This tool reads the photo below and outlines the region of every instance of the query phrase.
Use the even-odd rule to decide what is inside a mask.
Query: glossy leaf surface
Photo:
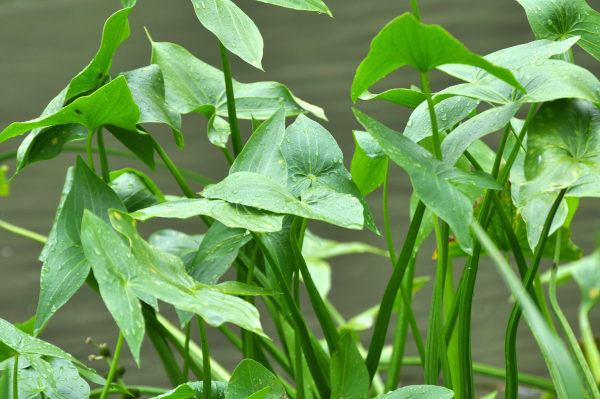
[[[257,0],[262,2],[298,10],[311,11],[315,11],[319,13],[323,13],[327,14],[331,16],[331,12],[323,1],[319,0]]]
[[[245,399],[258,392],[268,387],[269,389],[264,398],[271,399],[278,399],[286,396],[285,391],[283,387],[278,380],[276,376],[259,363],[250,359],[245,359],[237,366],[229,381],[225,397],[225,399]]]
[[[354,130],[355,147],[355,151],[352,159],[350,171],[353,180],[359,189],[362,195],[366,196],[380,186],[384,182],[387,165],[387,157],[378,144],[367,132],[359,131]]]
[[[364,100],[379,99],[410,108],[415,108],[424,101],[426,100],[425,94],[416,90],[399,88],[401,89],[392,89],[379,93],[372,93],[367,90],[360,95],[358,99]]]
[[[205,235],[189,235],[179,231],[170,229],[165,229],[163,230],[159,230],[151,234],[148,239],[148,243],[162,251],[178,256],[182,258],[189,253],[196,252],[204,236]]]
[[[146,208],[164,201],[164,197],[162,193],[154,183],[143,173],[134,169],[128,168],[117,171],[111,172],[110,177],[111,182],[110,186],[119,197],[129,212],[133,212],[140,209]]]
[[[130,130],[136,130],[135,126],[139,118],[140,112],[133,99],[124,77],[119,77],[88,96],[80,97],[65,107],[54,113],[47,116],[43,116],[26,122],[16,122],[11,124],[0,133],[0,142],[4,141],[33,129],[41,127],[74,123],[78,123],[90,129],[95,129],[104,125],[112,125]]]
[[[201,398],[203,394],[203,381],[197,382],[188,382],[177,387],[161,395],[153,397],[152,399],[180,399]],[[212,381],[211,384],[212,399],[225,399],[225,394],[227,387],[227,383]]]
[[[332,387],[331,398],[336,399],[346,398],[353,399],[366,399],[369,395],[369,386],[370,384],[368,371],[364,361],[357,348],[351,334],[347,333],[340,338],[332,355],[331,362],[330,375]]]
[[[560,40],[577,35],[582,37],[578,43],[581,47],[600,61],[600,14],[589,6],[585,0],[518,0],[525,10],[531,27],[537,38],[541,39]]]
[[[408,65],[421,72],[426,72],[443,64],[465,64],[475,66],[483,69],[521,90],[521,85],[507,69],[493,65],[482,57],[471,52],[461,43],[441,27],[434,25],[425,25],[416,20],[412,14],[406,13],[387,24],[372,41],[369,53],[359,66],[352,85],[351,94],[353,102],[373,84],[400,67]]]

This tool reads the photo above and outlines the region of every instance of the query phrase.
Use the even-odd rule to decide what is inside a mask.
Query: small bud
[[[105,344],[101,345],[100,344],[99,351],[100,355],[107,358],[111,357],[111,352]]]
[[[88,354],[88,359],[89,361],[93,361],[96,360],[96,356],[94,354],[90,354],[89,356]]]
[[[91,345],[93,344],[93,339],[91,337],[87,337],[85,341],[86,344]]]

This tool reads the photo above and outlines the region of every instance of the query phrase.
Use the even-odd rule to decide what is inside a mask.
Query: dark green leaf
[[[461,43],[441,27],[434,25],[425,25],[416,20],[412,14],[406,13],[386,25],[372,41],[369,53],[359,66],[352,85],[351,94],[353,102],[366,90],[373,84],[401,66],[408,65],[423,73],[444,64],[465,64],[481,68],[517,88],[522,89],[521,85],[507,69],[493,65],[482,57],[471,52]]]
[[[181,133],[181,117],[179,113],[173,109],[166,103],[165,94],[165,89],[163,76],[158,65],[151,65],[120,74],[125,77],[135,102],[138,106],[140,110],[140,115],[138,123],[162,123],[171,127],[177,144],[181,149],[184,146],[183,137]]]
[[[525,10],[532,29],[538,39],[563,40],[569,37],[576,36],[582,36],[578,43],[582,48],[600,61],[600,13],[594,10],[583,0],[518,0]]]
[[[231,203],[254,207],[276,213],[295,215],[311,219],[319,220],[346,228],[359,229],[363,228],[363,212],[361,203],[352,195],[339,193],[323,187],[312,188],[305,190],[300,200],[285,188],[275,183],[270,179],[258,174],[249,172],[237,172],[226,177],[222,182],[204,187],[202,195],[211,199],[220,199]]]
[[[362,93],[358,98],[362,100],[381,99],[392,103],[410,108],[416,108],[420,104],[426,100],[425,94],[416,90],[399,88],[401,89],[391,89],[377,94],[371,93],[367,90]]]
[[[108,124],[130,130],[134,130],[140,114],[139,110],[133,99],[124,77],[119,77],[87,96],[81,97],[55,113],[25,122],[16,122],[11,124],[0,133],[0,142],[4,141],[33,129],[41,127],[77,123],[90,129],[94,129]]]
[[[108,18],[104,26],[100,47],[96,55],[87,67],[74,78],[73,78],[68,87],[65,97],[67,100],[86,92],[93,90],[101,86],[107,77],[112,63],[112,59],[117,48],[130,34],[129,24],[127,18],[135,2],[130,2],[129,7],[119,10]]]
[[[354,130],[355,150],[352,160],[350,170],[353,180],[359,189],[362,195],[366,196],[380,186],[384,181],[388,162],[387,157],[373,138],[366,132]]]
[[[158,396],[153,397],[152,399],[178,399],[203,398],[203,381],[199,382],[188,382],[177,387],[170,391]],[[212,399],[225,399],[225,394],[227,387],[227,383],[212,381],[211,386]]]
[[[133,212],[159,203],[165,201],[164,195],[152,181],[143,173],[134,169],[128,168],[117,171],[111,172],[110,177],[111,182],[110,186],[117,194],[129,212]]]
[[[109,221],[107,212],[109,208],[125,209],[117,194],[113,191],[85,165],[82,159],[78,157],[76,167],[68,174],[58,210],[48,241],[42,253],[43,263],[40,282],[40,295],[36,317],[36,326],[35,333],[38,334],[58,308],[65,304],[83,283],[89,274],[90,266],[84,254],[80,240],[81,223],[84,212],[87,209],[106,221]]]
[[[111,132],[111,134],[118,140],[152,170],[154,171],[155,167],[154,154],[154,143],[151,136],[148,133],[141,130],[128,130],[109,125],[105,127]]]
[[[331,16],[331,13],[327,6],[320,0],[257,0],[262,2],[298,10],[315,11],[321,13],[325,13]]]
[[[407,386],[375,397],[375,399],[452,399],[454,396],[454,392],[444,387],[428,385],[413,385],[411,386]]]
[[[263,54],[263,39],[258,29],[252,20],[238,7],[231,0],[191,0],[198,18],[205,28],[212,32],[223,44],[227,49],[238,56],[251,65],[262,70],[261,62]]]
[[[271,388],[264,398],[271,399],[285,398],[285,390],[278,380],[276,376],[259,363],[250,359],[244,359],[236,368],[229,381],[225,397],[225,399],[245,399],[257,392],[267,387]]]
[[[251,231],[260,232],[271,232],[280,230],[282,223],[282,217],[271,212],[267,212],[250,207],[232,204],[218,200],[196,199],[181,199],[160,204],[134,212],[131,216],[143,221],[156,217],[186,219],[200,215],[204,215],[212,217],[227,226],[233,228],[243,228]]]
[[[341,336],[332,355],[330,372],[332,389],[331,394],[331,399],[340,399],[344,398],[353,399],[365,399],[369,397],[369,389],[370,381],[368,372],[365,363],[356,346],[351,334],[347,333]]]

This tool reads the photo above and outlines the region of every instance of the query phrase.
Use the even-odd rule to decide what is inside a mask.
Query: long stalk
[[[181,174],[179,170],[172,161],[168,155],[156,140],[150,135],[153,145],[155,149],[180,188],[186,197],[191,198],[197,198],[193,191],[185,180]]]
[[[12,384],[12,395],[13,399],[19,399],[18,390],[18,370],[19,372],[18,365],[19,355],[15,354],[13,367]]]
[[[416,19],[420,21],[420,14],[417,1],[415,0],[411,0],[411,5],[412,13]]]
[[[104,144],[102,127],[99,127],[96,134],[97,136],[98,152],[100,161],[101,173],[103,179],[106,184],[110,183],[109,168],[107,156]]]
[[[86,143],[86,151],[88,163],[89,168],[95,173],[95,168],[94,161],[91,148],[92,148],[92,144],[93,134],[94,134],[93,129],[89,129],[88,132]]]
[[[119,360],[124,337],[120,330],[118,339],[114,353],[113,358],[106,381],[104,388],[100,396],[100,399],[106,399],[107,395],[108,395],[109,389],[115,375]]]
[[[516,338],[518,326],[522,311],[518,305],[515,305],[511,312],[507,326],[505,343],[506,381],[506,392],[505,396],[507,399],[516,397],[518,389],[518,380],[517,376],[518,368],[517,363]],[[566,189],[562,189],[553,204],[546,218],[542,231],[540,241],[537,246],[529,268],[523,280],[523,285],[525,289],[529,288],[538,272],[539,266],[552,223],[555,215],[566,192]]]
[[[129,385],[124,387],[131,392],[134,392],[145,395],[153,395],[151,396],[160,395],[166,393],[167,391],[166,389],[147,386]],[[90,392],[90,399],[98,396],[102,393],[102,389],[96,389],[91,391]],[[114,388],[108,390],[108,394],[122,394],[122,391],[118,390]]]
[[[45,244],[47,240],[46,236],[39,234],[27,229],[14,225],[3,220],[0,220],[0,228],[20,236]]]
[[[212,378],[210,353],[207,338],[205,323],[200,316],[197,316],[198,325],[200,334],[201,344],[203,359],[203,399],[211,399],[212,394],[211,391],[211,384]]]
[[[600,383],[600,356],[593,332],[589,320],[588,311],[585,307],[580,305],[579,312],[578,311],[580,332],[582,336],[583,346],[592,374],[595,380],[596,384]]]
[[[388,248],[389,256],[393,266],[395,262],[396,258],[391,230],[390,218],[388,204],[388,190],[389,178],[390,160],[391,159],[387,158],[385,169],[385,173],[384,177],[382,199],[382,205],[384,221],[385,236]]]
[[[183,357],[184,359],[182,375],[183,375],[184,381],[188,381],[188,377],[190,360],[189,349],[191,330],[191,322],[188,322],[188,323],[185,329],[185,334],[184,353]]]
[[[241,152],[243,147],[237,115],[232,80],[231,70],[226,48],[219,40],[219,45],[225,81],[228,113],[228,117],[231,132],[232,144],[235,157]]]
[[[294,344],[294,348],[296,356],[294,368],[294,374],[297,390],[297,394],[296,399],[303,399],[306,397],[304,387],[303,364],[302,350],[301,346],[300,335],[297,326],[295,329]],[[299,309],[300,309],[300,280],[299,275],[300,271],[296,270],[294,274],[293,282],[294,288],[294,298]]]

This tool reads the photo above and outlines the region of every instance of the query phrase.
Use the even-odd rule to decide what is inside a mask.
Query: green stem
[[[10,232],[41,243],[44,244],[47,242],[47,237],[43,235],[36,233],[32,231],[12,224],[2,220],[0,220],[0,228],[1,228]]]
[[[396,256],[393,243],[390,221],[388,205],[388,184],[389,176],[390,160],[391,159],[387,158],[385,169],[385,173],[383,187],[382,202],[383,214],[384,218],[385,236],[387,243],[389,255],[393,267],[396,259]]]
[[[242,151],[243,145],[241,137],[239,125],[237,117],[234,93],[233,88],[231,71],[227,51],[224,45],[219,40],[219,45],[225,81],[228,113],[228,117],[231,131],[232,144],[235,157]]]
[[[174,387],[185,382],[184,375],[182,374],[174,355],[167,341],[169,334],[160,322],[158,322],[156,313],[149,305],[142,303],[142,312],[144,317],[146,330],[149,339],[158,354],[167,376],[170,382]],[[182,356],[185,357],[184,352],[182,349]]]
[[[592,331],[588,315],[588,311],[585,307],[580,305],[579,312],[579,321],[580,331],[582,336],[583,346],[587,360],[596,384],[600,383],[600,356],[593,332]]]
[[[420,16],[417,0],[411,0],[411,5],[412,13],[417,20],[420,21]]]
[[[189,366],[190,360],[189,349],[191,330],[191,322],[188,322],[187,326],[186,327],[185,337],[184,350],[184,354],[183,358],[184,358],[183,370],[182,374],[185,381],[188,381],[188,376]]]
[[[166,393],[167,389],[145,386],[135,385],[126,386],[126,389],[146,395],[160,395]],[[98,389],[90,391],[90,398],[97,397],[102,393],[102,389]],[[121,394],[121,391],[113,388],[108,391],[108,395],[115,394]]]
[[[442,160],[441,147],[441,143],[439,135],[436,116],[430,88],[430,85],[428,72],[421,72],[420,74],[422,89],[426,97],[432,130],[433,149],[433,153],[437,159]]]
[[[101,171],[102,177],[105,183],[110,183],[110,177],[108,161],[106,152],[104,144],[102,127],[99,127],[96,134],[97,136],[98,151],[99,155]]]
[[[516,397],[518,389],[518,380],[517,376],[518,368],[517,363],[516,338],[519,322],[521,315],[521,308],[515,304],[511,312],[507,326],[505,342],[505,361],[507,378],[506,383],[506,397],[507,399]],[[539,266],[552,223],[555,215],[566,192],[566,189],[562,189],[553,204],[546,218],[541,234],[540,241],[537,246],[529,268],[523,280],[523,287],[528,290],[538,272]]]
[[[231,154],[227,148],[222,148],[222,151],[229,165],[232,165],[234,161],[234,160]]]
[[[242,344],[242,351],[244,358],[253,358],[254,352],[254,342],[253,333],[244,329],[241,330],[243,346]],[[246,273],[245,280],[246,284],[252,285],[254,281],[254,272],[257,254],[258,254],[258,246],[254,244],[254,248],[252,250],[250,264],[248,265],[248,269]],[[252,296],[248,296],[244,299],[249,303],[254,304],[254,299]]]
[[[157,152],[171,174],[186,197],[191,198],[196,198],[196,196],[181,174],[179,170],[172,161],[168,155],[156,140],[150,135],[154,147]]]
[[[93,134],[94,134],[92,129],[89,129],[86,144],[86,152],[88,161],[88,165],[93,172],[96,174],[95,169],[94,161],[92,153],[92,144]]]
[[[577,341],[577,339],[571,327],[558,302],[556,286],[556,281],[557,267],[560,261],[560,254],[561,230],[559,229],[556,235],[556,242],[554,258],[551,271],[551,275],[549,284],[548,295],[551,308],[566,339],[569,350],[573,353],[577,361],[575,362],[586,385],[586,389],[591,398],[600,399],[600,394],[596,382],[583,353]]]
[[[13,399],[19,399],[18,390],[18,361],[19,355],[15,354],[14,362],[13,366],[12,385],[12,393]]]
[[[108,394],[109,388],[113,380],[118,364],[124,336],[120,330],[118,339],[114,353],[113,358],[106,381],[104,388],[100,396],[100,399],[106,399]]]
[[[196,316],[199,328],[203,360],[203,399],[211,399],[212,394],[211,391],[211,384],[212,378],[210,353],[207,338],[205,323],[199,316]]]
[[[366,359],[366,363],[369,373],[371,381],[377,370],[385,340],[394,302],[409,262],[413,254],[416,240],[426,206],[420,201],[419,201],[410,224],[400,255],[384,292],[377,317],[375,323],[374,329]]]
[[[295,363],[294,371],[295,379],[297,390],[297,399],[304,399],[305,397],[303,371],[303,363],[302,350],[299,331],[297,326],[295,329],[294,342],[296,356]],[[299,275],[300,271],[296,270],[294,274],[294,278],[293,282],[294,288],[294,298],[299,309],[300,309],[300,280]]]

